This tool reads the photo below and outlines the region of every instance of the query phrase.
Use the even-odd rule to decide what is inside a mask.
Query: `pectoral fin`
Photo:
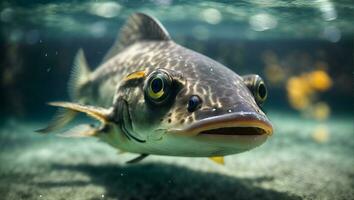
[[[75,118],[78,113],[84,113],[88,116],[100,122],[102,127],[108,123],[111,110],[99,107],[91,106],[68,102],[52,102],[48,105],[59,107],[64,110],[61,110],[53,119],[51,123],[45,128],[36,131],[42,133],[47,133],[52,132],[58,130],[62,128]],[[94,136],[99,132],[99,128],[93,126],[89,124],[80,124],[60,134],[60,136],[67,137],[75,137]]]
[[[210,157],[208,158],[218,164],[223,165],[225,164],[224,159],[225,158],[221,156],[218,156],[214,157]]]
[[[137,157],[130,160],[125,163],[130,164],[131,164],[139,162],[144,159],[148,156],[150,155],[148,154],[142,154],[138,156]]]
[[[107,123],[111,110],[99,107],[92,106],[79,104],[75,103],[67,102],[50,102],[49,105],[64,108],[70,110],[87,114],[90,117],[99,121],[104,124]]]

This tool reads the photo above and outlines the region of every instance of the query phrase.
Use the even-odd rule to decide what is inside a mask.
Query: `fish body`
[[[56,102],[51,105],[62,107],[72,112],[84,112],[101,123],[99,127],[83,125],[76,129],[69,131],[67,135],[85,135],[94,136],[123,151],[137,153],[144,155],[151,154],[177,156],[206,157],[222,156],[246,151],[262,144],[273,132],[272,125],[260,108],[267,95],[266,87],[262,79],[257,75],[240,76],[228,68],[210,58],[175,43],[161,24],[155,19],[145,14],[137,13],[131,16],[121,31],[117,40],[96,71],[91,72],[84,57],[83,51],[79,51],[74,61],[74,72],[68,87],[73,103]],[[66,115],[55,120],[43,132],[49,132],[62,126],[75,117],[71,115]],[[66,116],[72,116],[68,121]]]

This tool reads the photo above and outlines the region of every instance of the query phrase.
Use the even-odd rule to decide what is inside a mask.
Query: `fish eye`
[[[267,89],[263,81],[261,80],[262,81],[258,81],[257,90],[256,88],[256,93],[255,97],[257,104],[263,104],[267,97]]]
[[[258,105],[260,106],[264,103],[267,98],[267,88],[263,80],[259,75],[254,74],[251,74],[247,75],[241,76],[245,84],[254,97],[255,100]]]
[[[172,79],[166,72],[159,70],[158,71],[151,73],[147,79],[147,82],[145,86],[145,98],[149,100],[151,102],[157,104],[161,104],[165,102],[169,97],[171,92],[172,84]]]
[[[187,108],[189,112],[193,112],[201,107],[201,105],[202,101],[200,97],[196,95],[192,95],[189,99],[188,104],[188,108]]]

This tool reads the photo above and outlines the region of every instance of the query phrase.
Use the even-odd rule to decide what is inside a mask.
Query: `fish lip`
[[[230,113],[218,116],[209,117],[201,120],[192,124],[185,128],[172,131],[175,133],[186,135],[196,135],[201,136],[205,135],[236,136],[254,137],[259,136],[271,136],[273,132],[273,127],[269,120],[264,116],[258,113],[252,112],[238,112],[236,113]],[[244,130],[248,129],[248,134],[238,132],[225,134],[220,133],[220,129]],[[256,132],[251,133],[253,129]]]

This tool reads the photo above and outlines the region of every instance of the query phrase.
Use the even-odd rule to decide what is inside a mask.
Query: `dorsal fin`
[[[118,35],[117,39],[111,48],[105,56],[102,62],[106,61],[114,56],[124,48],[129,46],[138,41],[145,40],[166,40],[166,41],[171,39],[168,33],[158,20],[146,14],[142,13],[135,13],[130,16],[125,24],[122,28]]]
[[[84,53],[82,49],[79,49],[75,57],[73,67],[68,84],[68,89],[71,100],[75,100],[78,101],[78,94],[81,87],[86,83],[88,79],[90,74],[90,70],[87,63]]]

